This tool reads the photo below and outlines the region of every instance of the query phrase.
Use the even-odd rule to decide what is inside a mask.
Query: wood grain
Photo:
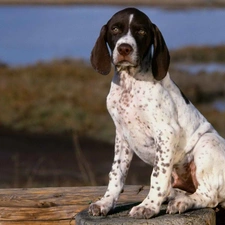
[[[72,187],[68,188],[64,187],[60,188],[42,188],[20,189],[0,189],[0,224],[3,225],[29,225],[33,224],[46,225],[53,225],[58,224],[63,225],[68,224],[75,225],[75,221],[74,218],[76,214],[87,207],[93,201],[95,201],[103,195],[107,187],[103,186],[98,187]],[[148,192],[148,187],[138,185],[134,186],[126,185],[124,191],[121,195],[118,203],[127,203],[138,202],[144,199]]]

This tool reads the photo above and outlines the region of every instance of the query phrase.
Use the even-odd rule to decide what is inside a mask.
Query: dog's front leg
[[[125,180],[127,175],[131,160],[132,160],[133,152],[129,147],[127,142],[123,139],[119,133],[117,132],[116,136],[115,145],[115,151],[114,160],[111,171],[109,174],[109,182],[107,190],[105,194],[100,200],[96,202],[91,204],[89,208],[89,213],[92,215],[96,216],[101,215],[105,215],[114,207],[117,200],[123,188]]]
[[[171,176],[172,172],[173,164],[174,151],[176,147],[175,140],[176,142],[176,136],[173,135],[174,131],[166,129],[170,132],[168,132],[161,134],[157,141],[157,147],[154,164],[153,170],[151,176],[151,180],[150,189],[149,193],[142,203],[137,206],[133,207],[130,212],[130,216],[137,218],[150,218],[159,213],[161,204],[166,198],[170,194],[171,188]]]

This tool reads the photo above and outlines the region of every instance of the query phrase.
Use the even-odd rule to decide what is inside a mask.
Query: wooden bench
[[[0,225],[54,225],[58,224],[63,225],[75,225],[75,215],[82,210],[88,207],[91,202],[100,198],[106,190],[107,186],[99,186],[97,187],[82,187],[40,188],[18,189],[0,189]],[[125,185],[124,191],[121,195],[118,203],[133,203],[142,201],[146,196],[150,188],[146,186],[130,185]]]

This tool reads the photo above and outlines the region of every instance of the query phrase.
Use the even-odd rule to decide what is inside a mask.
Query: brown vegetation
[[[102,76],[98,74],[92,69],[88,63],[80,60],[64,59],[66,60],[54,60],[50,62],[40,63],[25,67],[12,68],[5,66],[0,67],[0,77],[1,81],[0,86],[0,125],[14,130],[27,131],[35,133],[58,133],[73,132],[82,136],[84,135],[109,141],[113,141],[114,137],[114,126],[107,112],[105,102],[107,94],[109,90],[112,74],[108,76]],[[177,70],[172,63],[170,70],[172,77],[178,85],[192,102],[197,105],[205,116],[210,118],[215,127],[219,127],[221,133],[225,135],[225,126],[221,128],[221,121],[224,121],[225,116],[225,112],[218,112],[211,107],[210,103],[217,99],[225,96],[225,75],[218,72],[210,75],[204,72],[195,75],[191,75],[187,72]],[[172,58],[172,62],[183,59],[183,62],[199,62],[201,60],[205,62],[213,61],[220,62],[224,61],[225,46],[210,48],[205,47],[199,48],[193,47],[175,51],[171,53]]]
[[[221,63],[225,63],[225,45],[218,45],[216,46],[203,46],[199,47],[195,46],[190,46],[178,49],[171,52],[171,55],[173,62],[180,62],[185,63],[190,62],[201,63],[214,62]]]
[[[65,59],[45,62],[23,67],[9,67],[4,64],[0,64],[0,107],[1,163],[0,167],[1,187],[65,186],[94,184],[105,185],[108,179],[107,173],[109,172],[113,156],[113,146],[115,127],[106,109],[106,97],[109,90],[113,72],[107,76],[98,75],[88,63],[80,60]],[[225,97],[225,73],[217,72],[210,74],[203,72],[193,75],[176,69],[174,62],[170,68],[171,76],[184,93],[196,106],[214,126],[223,137],[225,137],[225,112],[216,110],[211,104],[217,99]],[[195,55],[210,55],[206,62],[217,62],[219,53],[223,47],[216,49],[195,48],[191,47],[171,53],[172,62],[178,61],[193,63],[197,60]],[[130,174],[127,180],[128,184],[146,184],[150,181],[146,178],[150,173],[151,169],[136,157],[133,161]],[[14,133],[3,131],[3,126]],[[141,178],[136,171],[141,171]],[[216,52],[211,55],[207,52]],[[97,141],[102,140],[106,142]]]
[[[40,132],[61,133],[69,131],[73,131],[81,135],[85,134],[91,136],[97,132],[101,137],[101,130],[107,129],[100,126],[104,126],[105,122],[109,120],[105,104],[105,98],[109,88],[110,82],[110,77],[102,77],[94,73],[93,69],[83,61],[67,60],[53,60],[55,61],[44,63],[40,63],[30,66],[18,68],[9,68],[5,67],[0,69],[0,77],[1,81],[0,88],[1,99],[0,100],[0,125],[11,128],[14,130],[24,130],[34,132]],[[98,117],[98,123],[96,120]]]

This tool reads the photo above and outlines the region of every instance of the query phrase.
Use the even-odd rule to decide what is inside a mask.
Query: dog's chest
[[[128,143],[131,149],[144,161],[151,164],[153,163],[156,148],[151,129],[151,120],[148,115],[151,115],[151,105],[153,100],[151,98],[152,87],[145,82],[137,81],[134,82],[131,78],[131,80],[127,80],[124,84],[120,82],[120,85],[113,82],[111,88],[110,92],[107,98],[107,107],[110,114],[115,124],[117,130],[123,137]]]

